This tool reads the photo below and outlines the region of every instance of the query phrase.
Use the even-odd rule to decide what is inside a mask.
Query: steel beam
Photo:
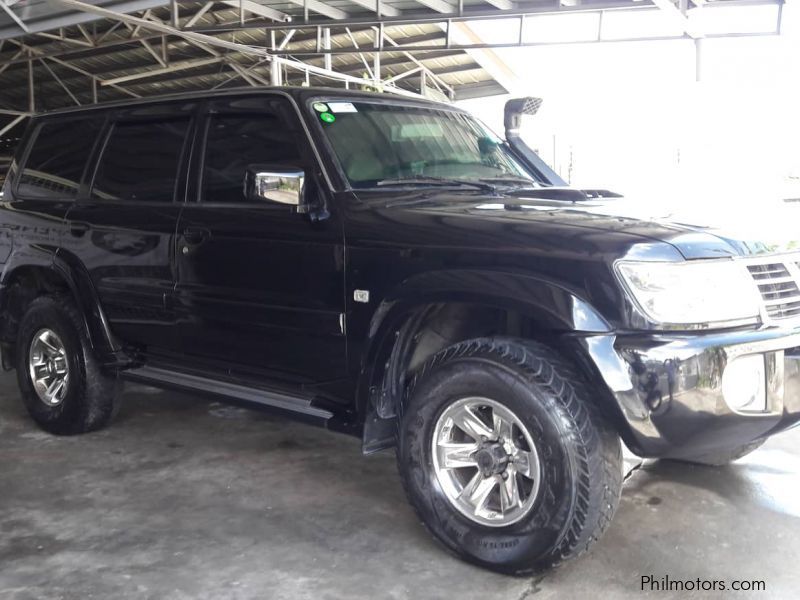
[[[391,16],[400,16],[402,12],[398,10],[382,1],[370,0],[349,0],[353,3],[365,8],[372,10],[382,15]]]
[[[82,104],[67,86],[49,66],[43,59],[39,59],[39,61],[42,65],[67,94],[73,101],[76,105],[81,106]]]
[[[315,12],[330,18],[339,20],[348,18],[349,14],[344,11],[331,6],[326,2],[318,0],[286,0],[290,3],[299,6],[304,7],[304,9]]]
[[[244,29],[286,30],[290,28],[303,29],[311,27],[327,27],[337,28],[367,26],[385,26],[431,24],[441,23],[446,21],[457,22],[519,19],[523,16],[548,15],[582,12],[652,10],[656,8],[653,4],[642,2],[633,4],[629,1],[607,0],[602,2],[595,2],[570,6],[557,5],[552,3],[542,4],[518,4],[511,10],[505,11],[477,9],[464,10],[462,15],[456,11],[445,13],[417,12],[403,12],[399,17],[377,16],[351,17],[334,21],[320,20],[302,24],[298,23],[286,24],[254,20],[246,24]],[[781,5],[785,0],[726,0],[707,4],[705,8],[712,9],[722,7]],[[218,33],[243,29],[237,23],[203,27],[194,27],[191,31],[210,33]]]
[[[402,51],[403,55],[416,65],[422,68],[424,73],[430,76],[436,85],[447,90],[452,95],[454,92],[453,88],[450,86],[423,64],[421,60],[418,59],[408,52],[401,49],[400,48],[400,44],[387,34],[386,34],[384,30],[382,38],[386,40],[396,50],[400,49]]]
[[[521,80],[517,73],[490,48],[472,48],[466,51],[470,56],[488,72],[490,76],[510,93],[516,93],[521,91],[522,85]],[[454,35],[458,44],[475,46],[481,42],[480,36],[470,27],[469,23],[461,21],[448,21],[444,24],[438,24],[444,29],[446,36],[446,46],[451,47]],[[437,8],[422,0],[417,0],[441,12],[447,12],[447,8]],[[459,8],[463,8],[460,3]]]
[[[202,43],[243,53],[264,56],[264,51],[258,48],[224,40],[205,34],[179,30],[169,25],[159,22],[119,13],[78,0],[52,0],[60,4],[81,11],[95,14],[104,18],[119,20],[139,27],[177,36],[192,42]]]
[[[29,58],[28,65],[28,72],[27,70],[28,77],[27,81],[28,85],[28,109],[30,113],[36,113],[35,90],[34,72],[33,65],[33,60]]]
[[[416,2],[433,10],[440,13],[452,13],[456,11],[457,6],[453,3],[451,3],[445,0],[416,0]]]
[[[243,8],[246,12],[270,19],[274,21],[287,23],[293,21],[290,15],[263,5],[251,0],[227,0],[222,2],[224,5],[235,8]],[[190,27],[194,24],[187,21],[186,28]]]
[[[500,58],[492,48],[473,48],[466,50],[471,58],[476,62],[500,85],[513,94],[522,92],[523,84],[519,74]],[[452,25],[457,43],[474,46],[479,43],[481,38],[472,28],[469,23],[459,22]]]
[[[13,120],[8,124],[0,130],[0,136],[5,135],[9,131],[11,131],[14,127],[27,118],[28,118],[28,114],[22,114]]]
[[[219,63],[225,60],[223,57],[213,57],[205,59],[188,60],[173,63],[169,66],[164,68],[152,69],[133,74],[102,80],[100,82],[101,86],[109,86],[167,74],[175,72]]]
[[[386,46],[376,52],[387,53],[396,53],[400,51],[406,51],[410,53],[423,52],[446,51],[464,52],[472,50],[514,48],[522,48],[548,46],[558,46],[589,45],[598,43],[611,44],[625,42],[668,41],[672,40],[691,39],[683,33],[676,35],[646,36],[634,36],[619,38],[609,38],[585,40],[530,42],[519,43],[518,41],[493,43],[462,44],[417,46],[400,46],[396,48]],[[771,30],[764,32],[721,33],[705,34],[703,38],[710,39],[762,37],[767,37],[781,35],[778,31]],[[313,51],[294,51],[286,53],[299,58],[321,54]],[[333,54],[350,54],[354,51],[348,51],[344,49],[333,49]]]
[[[0,8],[26,33],[30,33],[30,30],[26,23],[11,9],[6,0],[0,0]]]
[[[35,35],[52,40],[71,44],[85,48],[93,48],[94,44],[85,40],[77,39],[64,36],[62,32],[60,35],[53,34],[46,32],[39,32],[35,34]]]
[[[25,55],[25,50],[21,49],[14,54],[11,61],[7,61],[0,65],[0,74],[14,64],[16,64],[17,59]]]
[[[43,19],[28,23],[28,27],[32,33],[55,30],[64,27],[68,27],[81,23],[85,23],[98,19],[95,15],[79,12],[74,13],[62,14],[54,17]],[[167,0],[130,0],[130,1],[118,3],[114,5],[116,10],[122,13],[138,12],[149,8],[160,7],[167,4]],[[10,38],[20,36],[20,30],[17,25],[0,27],[0,38]]]
[[[698,38],[703,37],[703,32],[699,28],[689,21],[687,15],[683,12],[670,0],[652,0],[653,4],[659,8],[667,19],[683,32],[684,32],[692,38]]]
[[[511,10],[514,8],[514,4],[509,0],[483,0],[498,9],[503,10]]]
[[[183,24],[183,28],[189,28],[196,24],[214,5],[214,2],[206,2],[200,9]]]
[[[159,52],[157,52],[147,40],[142,39],[140,41],[142,45],[153,57],[163,68],[168,66],[166,61]]]
[[[22,116],[26,117],[31,115],[26,112],[7,109],[0,109],[0,115],[12,116],[16,117],[18,116]]]

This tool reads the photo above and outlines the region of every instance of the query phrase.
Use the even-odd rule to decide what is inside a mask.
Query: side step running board
[[[144,367],[121,372],[123,377],[130,380],[179,388],[184,390],[210,393],[247,402],[271,407],[327,420],[334,415],[330,411],[312,406],[311,399],[293,396],[273,391],[254,388],[161,368],[144,366]]]

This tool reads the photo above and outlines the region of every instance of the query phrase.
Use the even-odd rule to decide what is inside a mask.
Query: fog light
[[[765,361],[763,353],[734,359],[725,368],[722,380],[722,390],[726,402],[731,409],[738,412],[766,412],[766,384]]]

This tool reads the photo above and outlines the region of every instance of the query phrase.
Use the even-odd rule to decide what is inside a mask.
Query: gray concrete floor
[[[759,579],[767,582],[765,594],[696,594],[692,597],[796,598],[800,583],[800,430],[783,434],[743,461],[722,470],[654,462],[634,474],[626,485],[613,527],[587,556],[542,577],[522,579],[495,575],[462,563],[442,551],[417,522],[401,491],[391,452],[362,458],[357,440],[299,424],[178,394],[128,386],[122,413],[110,429],[80,437],[60,438],[41,433],[28,419],[20,403],[13,374],[0,375],[0,597],[4,600],[72,598],[235,599],[473,599],[674,597],[666,593],[641,593],[640,576],[649,574],[680,579]]]

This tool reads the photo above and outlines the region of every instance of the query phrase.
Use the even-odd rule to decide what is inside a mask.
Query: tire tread
[[[560,541],[549,555],[530,567],[513,571],[514,575],[526,575],[557,566],[563,562],[581,555],[605,532],[612,520],[618,506],[622,481],[622,460],[621,447],[617,435],[591,402],[587,387],[573,366],[547,345],[535,341],[511,338],[477,338],[454,344],[440,351],[423,364],[407,386],[406,399],[410,397],[416,386],[430,372],[445,363],[469,357],[482,357],[493,358],[521,372],[530,381],[538,385],[556,401],[567,417],[564,424],[579,450],[575,504],[572,515]],[[408,480],[400,462],[400,423],[403,411],[400,407],[398,421],[397,455],[401,481],[406,495],[411,498]],[[415,505],[416,514],[425,525],[425,519]]]

